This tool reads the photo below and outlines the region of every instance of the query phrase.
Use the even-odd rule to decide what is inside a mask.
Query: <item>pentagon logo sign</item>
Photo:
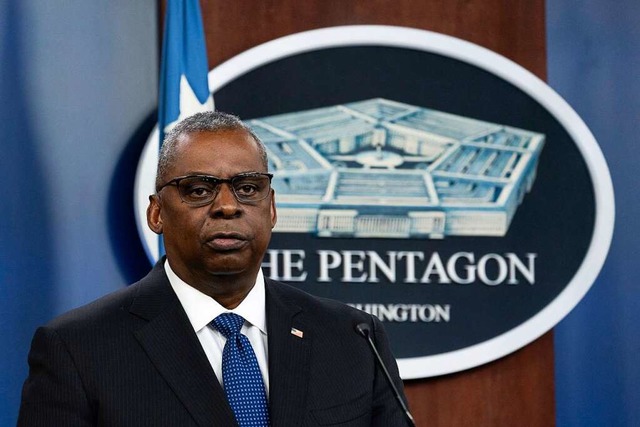
[[[438,238],[447,235],[504,235],[519,203],[532,186],[544,135],[456,116],[383,99],[373,99],[364,101],[252,120],[248,122],[268,148],[272,171],[276,172],[272,187],[277,191],[279,220],[275,231],[313,233],[319,236],[358,237]]]
[[[605,260],[613,232],[614,198],[608,167],[594,138],[578,115],[546,84],[521,67],[498,54],[459,39],[416,29],[380,26],[331,27],[292,35],[250,49],[210,71],[209,78],[217,108],[241,116],[267,146],[279,219],[263,264],[264,274],[321,296],[337,299],[379,317],[385,324],[404,380],[461,371],[497,359],[528,344],[552,328],[579,302],[596,278]],[[146,229],[145,211],[148,197],[153,191],[158,148],[157,134],[151,136],[140,161],[136,183],[136,214],[140,235],[151,261],[160,257],[157,236]]]

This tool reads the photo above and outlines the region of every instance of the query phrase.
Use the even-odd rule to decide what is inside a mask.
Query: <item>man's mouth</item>
[[[241,249],[243,247],[248,243],[248,241],[245,236],[243,236],[237,233],[217,233],[210,238],[207,242],[207,246],[208,246],[217,251],[229,251]]]

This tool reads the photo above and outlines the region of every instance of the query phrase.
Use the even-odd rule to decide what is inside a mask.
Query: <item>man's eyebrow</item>
[[[199,175],[216,176],[207,172],[196,170],[190,170],[192,171],[188,171],[181,175],[184,176]]]
[[[197,171],[188,171],[182,176],[194,176],[192,175],[208,176],[218,178],[222,178],[222,177],[207,172],[199,171],[195,170]],[[261,172],[254,170],[247,170],[249,171],[245,171],[239,172],[229,177],[231,177],[241,175],[267,173],[265,172]]]

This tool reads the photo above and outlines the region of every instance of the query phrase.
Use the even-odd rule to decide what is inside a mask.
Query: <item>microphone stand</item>
[[[405,416],[410,427],[416,427],[415,422],[391,377],[370,335],[370,328],[368,324],[364,323],[356,324],[356,331],[365,338],[376,358],[376,360],[383,372],[385,377],[389,384]]]

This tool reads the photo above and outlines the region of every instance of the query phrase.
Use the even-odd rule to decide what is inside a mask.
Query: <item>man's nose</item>
[[[214,215],[226,217],[237,215],[241,210],[241,205],[238,201],[229,183],[221,183],[218,192],[211,205],[210,212]]]

